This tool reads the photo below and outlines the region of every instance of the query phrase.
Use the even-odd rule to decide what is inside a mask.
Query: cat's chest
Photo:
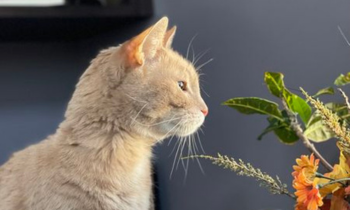
[[[106,210],[149,210],[151,205],[150,201],[152,200],[151,197],[151,191],[147,190],[147,191],[144,190],[139,192],[141,193],[136,195],[120,196],[110,195],[106,197],[105,198],[103,202],[106,204],[107,208],[103,209]]]
[[[135,165],[135,168],[128,174],[117,179],[118,185],[122,187],[120,189],[116,189],[105,194],[104,202],[110,206],[109,210],[149,210],[152,193],[152,189],[151,168],[150,160],[144,159]]]

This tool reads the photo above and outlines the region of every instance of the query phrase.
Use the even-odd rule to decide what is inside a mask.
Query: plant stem
[[[329,171],[331,171],[334,169],[333,168],[324,157],[320,154],[316,148],[313,143],[311,143],[309,139],[305,136],[303,130],[298,122],[298,121],[295,114],[290,110],[287,104],[283,98],[282,101],[283,105],[287,112],[291,122],[291,126],[294,131],[295,131],[297,136],[301,139],[305,147],[319,159],[320,159],[321,164]]]
[[[274,178],[258,169],[259,168],[254,168],[250,163],[246,163],[239,159],[238,161],[232,158],[218,154],[218,157],[207,155],[193,155],[185,157],[181,157],[182,160],[187,159],[197,158],[201,158],[209,160],[215,165],[217,165],[235,172],[237,174],[243,176],[256,178],[255,179],[260,182],[260,186],[267,188],[272,194],[278,194],[285,195],[295,200],[296,200],[296,196],[288,191],[287,185],[282,183],[278,176]]]
[[[328,177],[327,177],[320,173],[316,172],[316,177],[329,180],[332,181],[336,180],[335,179]]]
[[[294,200],[296,200],[297,199],[295,195],[289,192],[287,193],[282,193],[282,194],[287,196],[293,199]]]
[[[343,184],[341,185],[345,186],[347,185],[341,182],[348,181],[350,181],[350,178],[342,178],[344,179],[339,179],[332,181],[329,182],[322,185],[319,185],[320,188],[325,187],[325,186],[337,183]]]
[[[349,112],[350,110],[350,105],[349,100],[347,96],[344,91],[340,88],[337,89],[341,92],[341,93],[345,100],[348,110]]]

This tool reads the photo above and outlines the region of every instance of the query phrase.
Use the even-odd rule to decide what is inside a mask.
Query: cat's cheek
[[[178,126],[178,123],[172,122],[168,122],[170,123],[165,123],[161,125],[160,125],[159,129],[163,136],[165,136],[162,138],[166,138],[175,134],[176,130]]]

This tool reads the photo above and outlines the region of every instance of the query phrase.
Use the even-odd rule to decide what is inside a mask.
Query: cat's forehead
[[[170,68],[175,68],[171,70],[173,70],[180,74],[183,74],[188,76],[192,78],[197,78],[198,76],[198,74],[194,66],[189,60],[185,58],[181,55],[175,51],[171,50],[165,50],[165,52],[163,58],[163,62],[168,64]]]

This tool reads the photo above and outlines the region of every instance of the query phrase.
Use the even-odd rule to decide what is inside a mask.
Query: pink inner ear
[[[145,39],[150,32],[153,27],[154,26],[150,27],[137,36],[133,38],[125,44],[125,48],[124,48],[127,55],[127,63],[133,66],[138,66],[143,65],[144,61],[143,55],[140,49],[141,49],[143,43]]]
[[[143,57],[139,49],[139,45],[138,47],[134,42],[129,42],[131,43],[126,44],[125,49],[127,56],[127,60],[128,64],[132,65],[133,66],[138,66],[143,65]]]
[[[133,38],[125,44],[126,46],[125,50],[127,54],[127,61],[129,65],[134,66],[139,66],[144,64],[144,56],[150,57],[154,57],[158,49],[162,46],[168,23],[168,18],[164,17],[154,25],[150,27],[137,36]],[[169,37],[166,37],[166,39],[171,39],[173,33],[176,28],[172,28],[174,29],[170,30]]]

